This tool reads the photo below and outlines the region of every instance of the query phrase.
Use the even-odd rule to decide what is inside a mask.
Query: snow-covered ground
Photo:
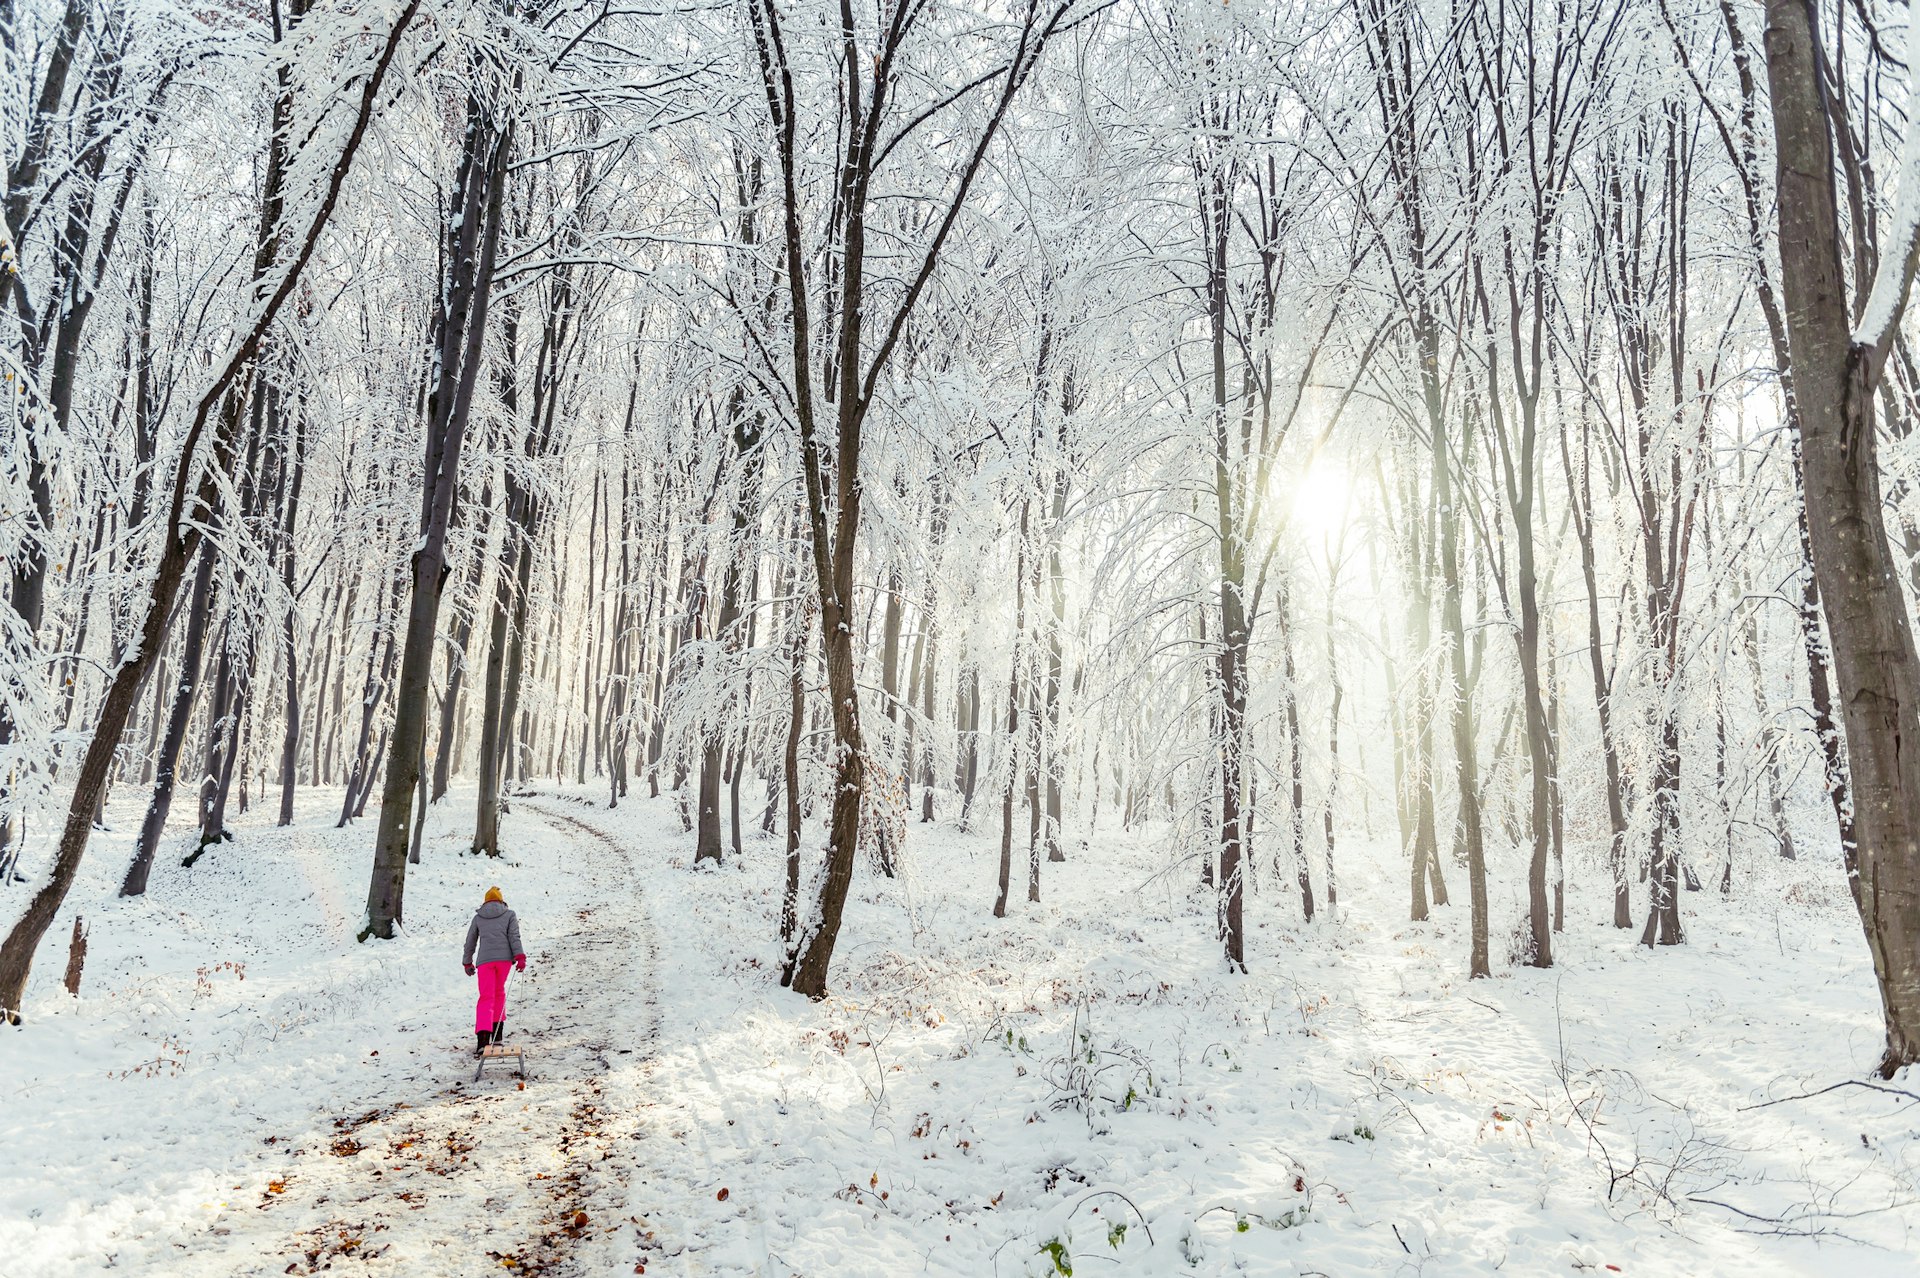
[[[288,832],[253,818],[191,871],[164,857],[145,901],[113,899],[127,837],[101,837],[73,901],[95,926],[81,998],[59,991],[62,944],[42,954],[23,1030],[0,1035],[0,1276],[361,1272],[433,1276],[499,1272],[819,1275],[1150,1274],[1912,1274],[1920,1244],[1920,1079],[1791,1098],[1868,1074],[1880,1037],[1865,948],[1838,877],[1812,864],[1741,866],[1734,899],[1688,894],[1689,945],[1649,953],[1600,923],[1605,902],[1572,896],[1557,968],[1465,981],[1464,904],[1408,925],[1398,853],[1388,844],[1342,846],[1339,918],[1308,925],[1262,881],[1249,908],[1249,976],[1225,974],[1212,939],[1211,902],[1148,832],[1106,831],[1043,872],[1043,902],[990,917],[997,839],[916,824],[901,879],[859,870],[827,1002],[810,1005],[776,988],[780,845],[750,839],[744,859],[697,870],[670,803],[549,792],[514,804],[505,864],[462,856],[471,797],[457,793],[430,823],[424,864],[409,877],[407,939],[357,946],[372,823],[336,833],[322,793]],[[509,992],[512,1036],[533,1046],[533,1079],[470,1081],[469,989],[457,950],[470,909],[495,881],[520,913],[534,966]],[[1499,938],[1515,915],[1503,864],[1494,890]]]
[[[65,945],[46,946],[29,990],[29,1025],[0,1040],[0,1275],[309,1273],[346,1266],[420,1275],[475,1275],[514,1260],[514,1270],[630,1271],[633,1236],[614,1230],[636,1153],[631,1116],[643,1106],[627,1062],[643,1055],[655,1012],[650,936],[633,867],[617,849],[529,806],[509,817],[512,857],[499,862],[464,855],[472,795],[456,795],[431,818],[422,864],[409,874],[405,939],[361,946],[353,939],[364,905],[373,821],[335,831],[339,793],[310,795],[290,830],[243,818],[239,840],[214,848],[186,871],[171,839],[144,900],[115,898],[138,813],[121,813],[121,834],[98,836],[72,900],[92,927],[81,998],[71,1001],[60,987]],[[521,915],[531,967],[508,986],[509,1039],[535,1045],[524,1090],[502,1063],[473,1083],[472,984],[459,967],[466,924],[486,888],[497,883]]]

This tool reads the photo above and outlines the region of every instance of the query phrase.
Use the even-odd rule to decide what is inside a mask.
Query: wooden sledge
[[[490,1044],[483,1049],[477,1062],[473,1081],[479,1081],[489,1060],[511,1058],[516,1062],[515,1075],[523,1079],[527,1077],[524,1048],[517,1044],[502,1044]]]

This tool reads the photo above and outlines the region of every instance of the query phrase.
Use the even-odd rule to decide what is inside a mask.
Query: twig
[[[1751,1212],[1724,1201],[1697,1195],[1688,1195],[1689,1201],[1720,1207],[1737,1215],[1756,1222],[1774,1226],[1771,1232],[1786,1236],[1816,1237],[1825,1236],[1833,1231],[1825,1228],[1807,1228],[1795,1225],[1782,1218],[1768,1216]]]
[[[1093,1199],[1102,1196],[1111,1196],[1118,1197],[1130,1207],[1140,1219],[1141,1227],[1151,1245],[1154,1241],[1148,1219],[1138,1206],[1124,1193],[1115,1189],[1103,1188],[1090,1191],[1077,1200],[1067,1213],[1069,1219],[1082,1206]]]
[[[1814,1098],[1848,1086],[1865,1088],[1873,1091],[1905,1097],[1920,1103],[1920,1093],[1855,1079],[1847,1079],[1814,1091],[1779,1098],[1756,1104],[1739,1107],[1738,1113],[1790,1102]]]

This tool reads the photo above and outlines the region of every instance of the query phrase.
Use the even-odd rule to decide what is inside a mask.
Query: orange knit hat
[[[502,891],[497,885],[489,888],[485,895],[485,902],[499,902],[504,903],[504,899]]]

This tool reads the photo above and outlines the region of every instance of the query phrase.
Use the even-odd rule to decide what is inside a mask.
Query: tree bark
[[[1813,566],[1829,628],[1853,788],[1859,909],[1880,990],[1886,1029],[1883,1076],[1920,1059],[1920,752],[1902,746],[1920,739],[1920,661],[1884,525],[1872,398],[1885,358],[1884,333],[1875,345],[1854,342],[1851,333],[1833,169],[1833,151],[1819,63],[1818,16],[1812,0],[1768,0],[1765,51],[1776,142],[1782,291],[1803,450]],[[1904,262],[1899,301],[1903,304],[1912,263]],[[1901,307],[1896,302],[1886,328],[1896,325]]]

